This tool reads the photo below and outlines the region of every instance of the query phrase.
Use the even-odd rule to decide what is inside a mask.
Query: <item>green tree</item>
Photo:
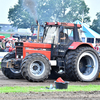
[[[17,26],[19,28],[25,28],[29,27],[36,22],[34,20],[38,19],[39,23],[43,24],[45,22],[55,21],[64,22],[74,22],[76,20],[80,20],[81,22],[82,18],[83,11],[84,13],[84,22],[90,22],[90,17],[88,16],[89,10],[89,9],[85,3],[84,0],[19,0],[18,4],[13,7],[15,8],[11,8],[9,9],[9,13],[8,17],[10,22],[11,22],[13,26]],[[28,3],[28,7],[25,8],[29,8],[28,10],[24,8],[26,7],[24,6],[23,6],[22,2],[26,1],[26,3]],[[36,11],[38,13],[33,13]],[[32,6],[33,3],[33,8]],[[25,5],[27,6],[27,4]],[[34,7],[35,6],[37,7]],[[36,10],[33,10],[34,9]],[[32,15],[34,16],[31,16]]]
[[[94,19],[91,26],[89,27],[100,34],[100,13],[99,11],[96,15],[97,19]]]
[[[83,13],[84,11],[84,22],[90,22],[90,17],[88,16],[89,12],[89,9],[85,3],[84,0],[39,0],[38,5],[38,15],[39,19],[42,19],[40,20],[44,22],[47,21],[53,21],[68,22],[74,22],[76,20],[80,20],[81,22]]]
[[[19,0],[18,4],[13,7],[15,8],[10,8],[9,11],[8,18],[10,22],[11,22],[14,27],[21,28],[27,28],[31,27],[31,26],[34,22],[34,18],[31,17],[27,11],[23,8],[21,0]]]

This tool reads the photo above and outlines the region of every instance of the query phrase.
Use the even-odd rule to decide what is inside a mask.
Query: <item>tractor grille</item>
[[[16,55],[21,56],[23,56],[23,47],[16,47]]]
[[[23,42],[17,42],[15,43],[16,49],[16,58],[23,58]]]

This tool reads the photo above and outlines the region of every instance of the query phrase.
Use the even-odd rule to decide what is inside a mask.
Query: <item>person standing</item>
[[[2,41],[1,45],[3,50],[5,50],[6,49],[5,44],[5,39],[2,39]]]
[[[5,47],[8,41],[8,38],[6,38],[5,41]]]
[[[6,47],[5,51],[8,52],[9,52],[9,48],[13,45],[11,45],[11,41],[9,39],[7,43],[6,42]]]
[[[93,48],[98,52],[99,52],[99,47],[97,45]]]
[[[29,41],[28,42],[32,43],[32,41],[30,37],[29,36]]]

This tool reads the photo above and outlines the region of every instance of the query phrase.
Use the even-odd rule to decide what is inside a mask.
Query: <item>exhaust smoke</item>
[[[36,23],[38,26],[37,38],[37,42],[39,42],[39,32],[40,26],[38,22],[38,18],[36,8],[37,7],[36,2],[35,0],[23,0],[23,5],[25,9],[27,9],[31,16],[35,19]]]
[[[38,20],[37,12],[36,9],[37,5],[36,0],[23,0],[23,5],[25,9],[29,12],[32,17],[34,17],[35,21]]]

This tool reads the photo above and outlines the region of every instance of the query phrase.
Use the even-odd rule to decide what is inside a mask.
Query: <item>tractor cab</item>
[[[47,22],[45,23],[44,32],[43,39],[43,43],[48,43],[53,45],[53,53],[52,57],[59,57],[57,56],[62,57],[64,57],[66,52],[71,44],[74,42],[81,42],[81,39],[79,34],[79,30],[81,27],[82,26],[78,24],[68,23],[64,23],[56,22],[58,23],[51,22]]]
[[[81,41],[78,31],[79,28],[81,28],[81,25],[77,24],[76,26],[76,24],[68,23],[62,23],[56,22],[58,23],[51,22],[53,23],[47,22],[46,23],[44,28],[43,43],[57,44],[61,44],[66,45],[69,41],[73,41],[77,42],[75,41],[80,42]]]

